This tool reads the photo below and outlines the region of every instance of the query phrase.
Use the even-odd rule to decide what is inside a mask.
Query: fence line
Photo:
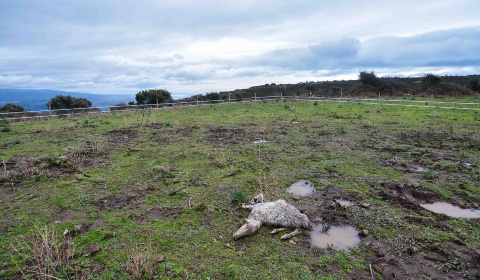
[[[184,102],[178,102],[151,104],[135,105],[98,106],[87,108],[63,109],[17,112],[0,113],[0,119],[6,119],[12,121],[54,119],[70,117],[77,115],[88,115],[109,114],[117,112],[151,109],[160,109],[184,107],[192,107],[221,104],[238,103],[248,103],[274,101],[297,100],[303,101],[340,102],[353,102],[368,105],[395,106],[426,108],[451,109],[480,111],[480,103],[474,102],[456,102],[425,100],[413,100],[358,98],[332,98],[313,96],[298,97],[290,96],[266,96],[260,97],[256,96],[251,98],[220,100],[215,100]],[[462,106],[466,105],[473,106],[479,106],[478,108],[472,107],[455,107],[454,105]],[[428,105],[433,104],[452,105],[450,106]],[[420,105],[416,103],[426,103],[426,105]]]

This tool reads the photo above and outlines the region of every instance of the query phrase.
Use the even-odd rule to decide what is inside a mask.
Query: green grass
[[[346,223],[371,232],[374,240],[395,256],[413,244],[425,250],[438,243],[451,251],[448,242],[460,236],[472,251],[480,247],[480,233],[475,221],[446,218],[385,198],[384,193],[393,192],[383,182],[413,185],[418,192],[426,192],[436,199],[454,199],[466,205],[480,204],[479,176],[480,156],[478,148],[478,130],[480,119],[474,111],[375,105],[356,103],[286,101],[204,106],[133,112],[33,122],[8,123],[9,130],[0,134],[0,172],[0,277],[9,278],[29,269],[25,261],[36,256],[26,246],[25,239],[38,238],[38,229],[46,228],[61,242],[65,229],[75,233],[67,236],[77,253],[52,276],[72,279],[76,277],[108,279],[115,278],[204,279],[340,279],[354,275],[370,279],[371,250],[364,244],[350,252],[310,248],[308,233],[294,238],[296,246],[269,234],[270,228],[262,227],[256,235],[233,242],[232,235],[249,215],[238,206],[262,191],[267,201],[283,199],[306,210],[310,218],[326,218],[332,199],[340,196],[357,202],[374,204],[369,210],[353,205],[337,215],[336,224]],[[304,179],[314,182],[319,199],[306,198],[296,201],[284,190],[292,183]],[[435,216],[437,224],[411,223],[406,217],[414,219],[428,215]],[[435,168],[435,176],[414,171],[416,167]],[[415,266],[407,274],[419,276]],[[100,252],[92,253],[91,246],[100,246]],[[153,261],[159,254],[166,258],[161,262]],[[434,266],[423,260],[422,267]],[[462,167],[464,162],[471,164],[472,168]],[[14,254],[13,248],[20,250],[22,254]],[[332,190],[338,193],[337,197],[330,196]],[[445,227],[456,229],[445,233]],[[254,144],[261,139],[267,142]],[[459,264],[468,260],[460,258]]]

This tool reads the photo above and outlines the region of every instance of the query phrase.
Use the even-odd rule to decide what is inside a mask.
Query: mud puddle
[[[428,204],[421,204],[420,206],[426,209],[435,213],[442,214],[444,214],[451,217],[460,218],[480,218],[480,209],[463,209],[457,206],[455,206],[451,204],[443,202],[434,202],[436,203]]]
[[[357,232],[355,228],[351,226],[331,226],[327,232],[323,232],[323,225],[319,224],[314,226],[310,234],[311,238],[311,244],[313,247],[317,247],[325,249],[330,247],[335,249],[348,251],[352,248],[357,247],[360,243],[360,239]]]
[[[312,195],[315,191],[314,185],[310,182],[305,180],[301,180],[291,185],[286,191],[294,195],[299,196],[308,196]]]

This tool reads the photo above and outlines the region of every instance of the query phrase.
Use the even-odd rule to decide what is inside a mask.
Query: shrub
[[[153,104],[170,102],[173,100],[171,96],[171,93],[164,89],[151,89],[147,90],[143,90],[137,93],[135,97],[136,101],[137,101],[137,105],[149,104]]]
[[[477,78],[473,79],[472,79],[468,81],[467,88],[474,91],[479,92],[480,92],[480,80]]]
[[[54,110],[59,109],[65,109],[84,108],[88,108],[92,106],[92,102],[84,98],[77,98],[70,96],[58,95],[54,97],[47,103],[47,107],[48,107],[50,103],[50,109]]]
[[[369,72],[363,71],[359,73],[359,79],[362,84],[367,86],[371,87],[371,88],[380,86],[381,85],[381,81],[380,80],[375,74],[372,70],[372,72]]]
[[[422,79],[422,85],[425,87],[429,87],[437,85],[441,83],[442,81],[442,80],[439,76],[432,74],[426,74]]]
[[[9,103],[7,103],[1,107],[0,108],[0,112],[23,112],[25,110],[22,106],[15,104]]]

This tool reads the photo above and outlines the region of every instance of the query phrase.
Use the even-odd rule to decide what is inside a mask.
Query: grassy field
[[[279,101],[126,112],[108,115],[19,123],[0,123],[0,278],[82,279],[372,279],[477,279],[480,275],[480,228],[478,219],[454,218],[424,210],[419,204],[444,201],[465,208],[480,209],[480,111],[431,107],[383,106],[350,102],[346,103],[295,101]],[[231,235],[242,225],[249,212],[238,205],[244,193],[248,200],[262,191],[268,201],[283,199],[299,208],[314,222],[329,221],[333,225],[350,225],[369,232],[358,247],[348,251],[311,247],[309,231],[293,238],[293,242],[281,241],[279,235],[270,235],[271,228],[264,227],[255,235],[234,241]],[[312,182],[317,190],[313,196],[295,198],[284,190],[293,183],[303,179]],[[335,199],[348,200],[354,204],[345,208],[335,203]]]

